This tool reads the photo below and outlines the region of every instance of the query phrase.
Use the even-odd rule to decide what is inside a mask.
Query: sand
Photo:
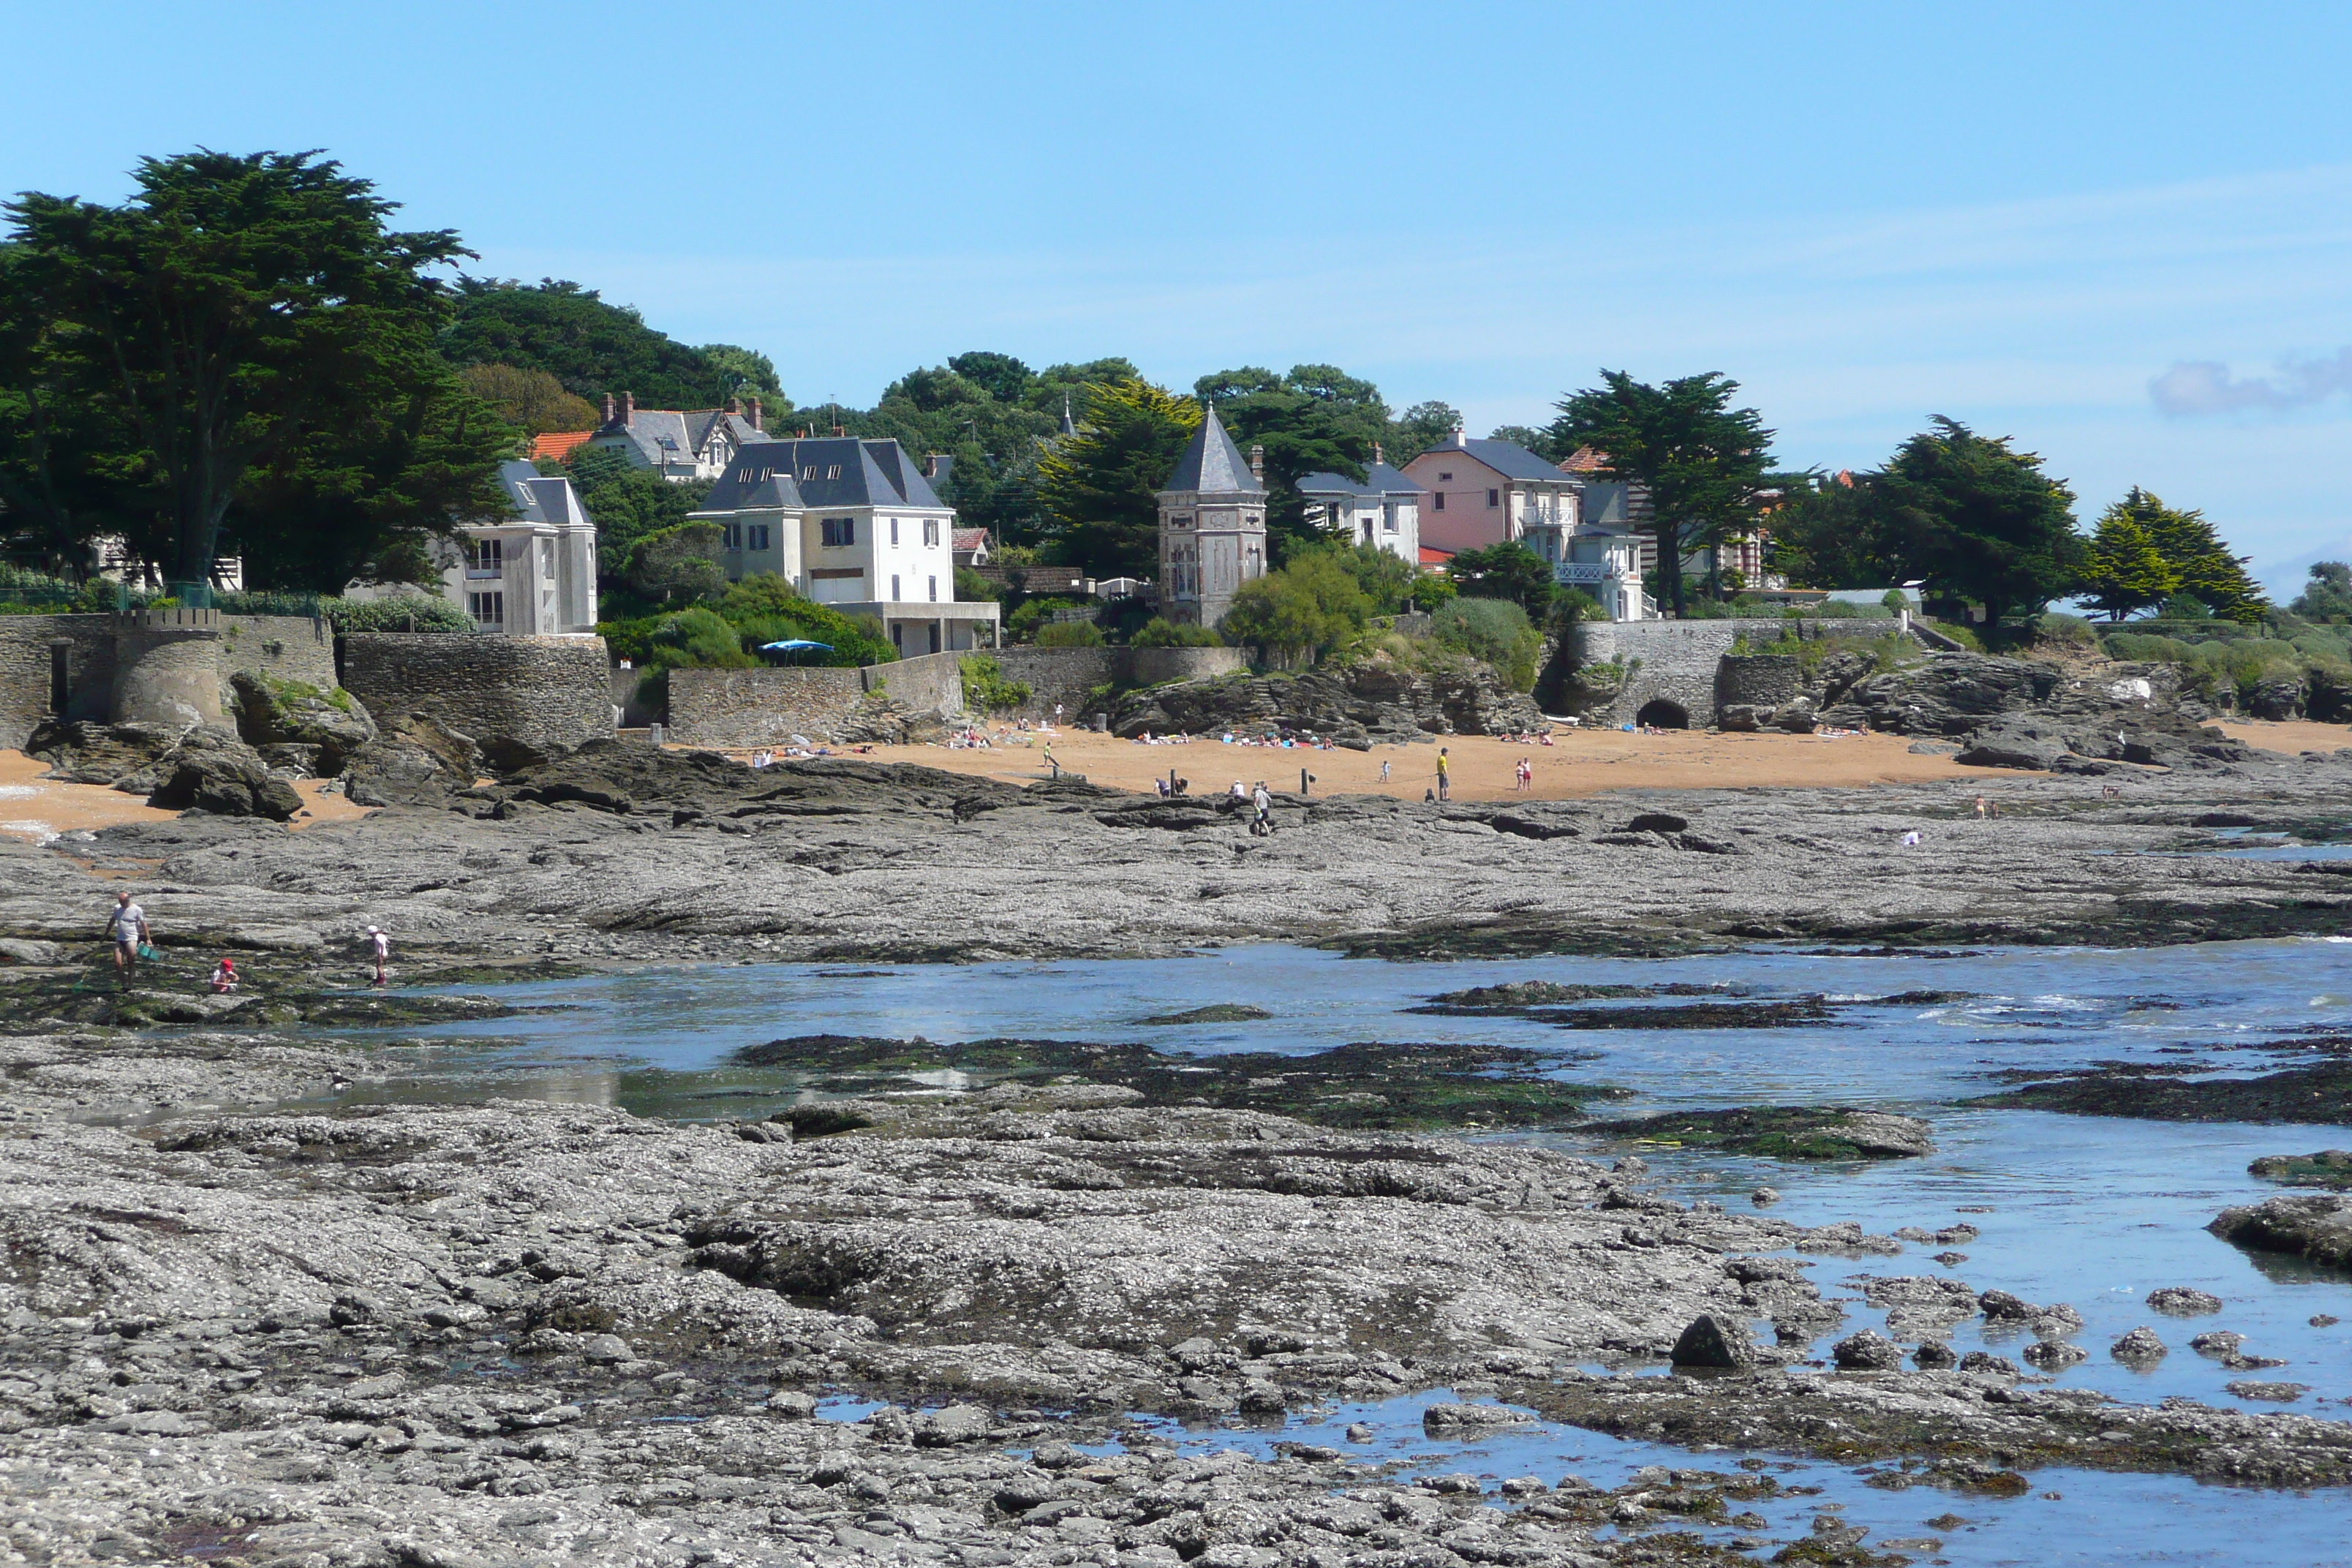
[[[1571,798],[1622,789],[1837,787],[1965,779],[1992,786],[2045,776],[2016,771],[1959,767],[1948,756],[1913,754],[1908,737],[1877,734],[1832,737],[1683,731],[1646,734],[1595,731],[1557,732],[1550,747],[1478,737],[1446,737],[1455,800],[1491,800],[1523,793],[1540,799]],[[1082,731],[1056,737],[1052,747],[1060,765],[1097,784],[1148,792],[1173,768],[1195,794],[1228,791],[1235,778],[1249,785],[1263,778],[1275,791],[1297,791],[1302,767],[1313,775],[1316,794],[1382,793],[1417,800],[1433,784],[1438,743],[1378,746],[1368,752],[1230,745],[1209,740],[1148,745]],[[911,763],[1023,784],[1045,776],[1041,736],[1031,744],[981,751],[930,745],[873,747],[870,760]],[[1534,764],[1533,790],[1517,791],[1513,769],[1522,756]]]
[[[147,806],[142,797],[100,785],[76,784],[44,778],[49,764],[16,751],[0,749],[0,835],[42,844],[63,834],[132,823],[174,819],[180,813]],[[323,780],[308,779],[295,783],[306,806],[290,826],[297,830],[324,821],[350,820],[370,814],[338,793],[325,793]]]

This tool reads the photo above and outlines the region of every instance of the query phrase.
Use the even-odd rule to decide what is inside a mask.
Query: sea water
[[[1866,1106],[1925,1118],[1934,1131],[1931,1156],[1880,1163],[1792,1163],[1560,1132],[1517,1135],[1596,1158],[1639,1152],[1668,1194],[1738,1205],[1764,1184],[1783,1194],[1769,1214],[1807,1225],[1857,1218],[1872,1232],[1968,1222],[1981,1233],[1948,1268],[1932,1242],[1857,1264],[1819,1258],[1808,1275],[1850,1314],[1843,1333],[1885,1321],[1842,1281],[1859,1274],[1942,1273],[2081,1311],[2089,1359],[2055,1380],[2140,1403],[2182,1394],[2222,1407],[2278,1409],[2237,1399],[2224,1385],[2245,1375],[2307,1386],[2294,1411],[2352,1418],[2352,1279],[2236,1249],[2202,1228],[2220,1208],[2281,1191],[2246,1173],[2254,1156],[2352,1145],[2352,1128],[2143,1121],[1978,1107],[2010,1074],[2122,1060],[2256,1073],[2294,1059],[2297,1040],[2352,1027],[2352,943],[2303,939],[2154,949],[1986,949],[1929,956],[1763,950],[1666,960],[1547,959],[1391,964],[1272,945],[1166,959],[862,969],[744,962],[500,988],[502,998],[552,1010],[436,1029],[433,1080],[392,1090],[402,1098],[536,1095],[691,1119],[757,1115],[807,1090],[789,1071],[731,1067],[736,1048],[793,1035],[1146,1040],[1165,1050],[1307,1053],[1363,1041],[1502,1044],[1578,1054],[1558,1076],[1631,1091],[1600,1107],[1610,1116],[1753,1104]],[[2297,1496],[2210,1487],[2181,1478],[2040,1469],[2026,1498],[2000,1500],[1867,1488],[1847,1468],[1771,1458],[1777,1478],[1824,1491],[1759,1508],[1783,1539],[1831,1501],[1881,1537],[1942,1539],[1938,1560],[1968,1563],[2352,1563],[2352,1489]],[[1326,1443],[1350,1420],[1376,1428],[1367,1457],[1499,1477],[1572,1471],[1609,1487],[1643,1465],[1729,1468],[1737,1451],[1699,1453],[1537,1424],[1469,1440],[1424,1436],[1418,1413],[1441,1394],[1326,1412],[1316,1425],[1177,1434],[1188,1446],[1264,1447],[1285,1435]],[[1439,993],[1515,980],[1718,986],[1745,998],[1843,998],[1832,1021],[1769,1028],[1563,1030],[1536,1019],[1418,1016],[1404,1010]],[[2187,1348],[2190,1334],[2227,1327],[2286,1366],[2235,1374]],[[1215,1003],[1248,1003],[1275,1016],[1245,1024],[1148,1026],[1140,1019]],[[2168,1320],[2145,1307],[2149,1290],[2191,1285],[2224,1300],[2220,1316]],[[2156,1328],[2172,1352],[2152,1367],[2128,1368],[2104,1353],[2114,1338],[2142,1323]],[[1953,1346],[2016,1355],[2025,1342],[1974,1320],[1952,1331]],[[1949,1003],[1897,1005],[1874,1000],[1918,991],[1964,993]],[[1939,1532],[1922,1521],[1948,1512],[1970,1522]]]

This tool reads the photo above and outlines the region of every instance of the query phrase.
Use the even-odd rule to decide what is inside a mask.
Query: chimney
[[[625,427],[632,424],[634,413],[634,394],[625,391],[620,395],[619,405],[619,423]]]
[[[1264,477],[1264,448],[1262,445],[1254,443],[1249,452],[1249,464],[1254,479],[1262,485]]]
[[[615,421],[615,401],[612,394],[608,392],[602,395],[602,424],[608,426]]]
[[[845,427],[836,422],[832,427],[832,434],[835,438],[842,438],[845,437]]]
[[[761,400],[756,396],[749,400],[749,421],[753,430],[763,430]]]
[[[730,397],[728,403],[727,413],[731,416],[740,416],[742,411],[740,398]]]
[[[1373,457],[1375,464],[1384,462],[1383,449],[1381,444],[1376,441],[1373,445]]]
[[[1461,425],[1457,424],[1452,434],[1451,444],[1454,448],[1466,448],[1466,437],[1465,430]]]

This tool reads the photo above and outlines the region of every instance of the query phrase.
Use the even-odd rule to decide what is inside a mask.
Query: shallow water
[[[1737,1204],[1768,1182],[1784,1195],[1773,1214],[1805,1225],[1854,1218],[1874,1232],[1969,1221],[1983,1233],[1948,1270],[1931,1243],[1856,1264],[1820,1258],[1811,1276],[1847,1308],[1850,1331],[1884,1319],[1838,1283],[1856,1274],[1943,1273],[2080,1310],[2091,1359],[2056,1380],[2144,1403],[2176,1394],[2251,1410],[2223,1386],[2243,1376],[2309,1385],[2294,1410],[2342,1419],[2352,1414],[2352,1322],[2315,1328],[2315,1313],[2352,1321],[2352,1279],[2241,1252],[2201,1228],[2220,1208],[2281,1191],[2245,1173],[2254,1156],[2352,1145],[2352,1128],[2159,1123],[1974,1108],[1960,1102],[2002,1087],[1992,1073],[2126,1059],[2261,1072],[2287,1058],[2299,1034],[2352,1027],[2352,943],[2294,939],[2155,950],[2016,949],[1889,957],[1767,951],[1673,960],[1562,959],[1408,964],[1350,961],[1301,949],[1251,947],[1163,960],[894,968],[877,973],[759,963],[513,986],[500,994],[561,1011],[436,1029],[436,1080],[395,1089],[404,1099],[535,1095],[697,1119],[761,1115],[806,1091],[793,1074],[729,1067],[734,1048],[795,1034],[1145,1039],[1168,1050],[1311,1052],[1354,1041],[1500,1043],[1591,1054],[1559,1076],[1632,1090],[1609,1114],[1759,1103],[1868,1105],[1925,1117],[1937,1146],[1928,1158],[1864,1164],[1796,1164],[1656,1145],[1638,1146],[1664,1191]],[[2352,1494],[2290,1498],[2228,1491],[2174,1479],[2038,1471],[2034,1496],[2008,1502],[1866,1489],[1836,1467],[1802,1468],[1876,1533],[1919,1537],[1922,1519],[1951,1511],[1979,1522],[1944,1538],[1952,1563],[2352,1563]],[[1832,1023],[1775,1028],[1562,1030],[1529,1019],[1415,1016],[1402,1010],[1436,993],[1518,979],[1724,985],[1750,997],[1869,998],[1918,991],[1965,991],[1965,1000],[1931,1005],[1853,1005]],[[1726,1468],[1738,1454],[1704,1455],[1568,1430],[1524,1429],[1463,1449],[1427,1444],[1417,1424],[1426,1396],[1329,1416],[1330,1432],[1358,1418],[1382,1429],[1381,1454],[1507,1476],[1572,1469],[1606,1487],[1646,1463]],[[2228,1327],[2286,1366],[2235,1374],[2187,1349],[2192,1333]],[[1153,1027],[1134,1019],[1218,1002],[1249,1002],[1276,1015],[1260,1023]],[[2144,1296],[2164,1285],[2193,1285],[2224,1299],[2220,1316],[2176,1321],[2149,1313]],[[2145,1322],[2174,1348],[2154,1369],[2130,1371],[2104,1353],[2114,1338]],[[1980,1319],[1954,1330],[1953,1345],[2015,1355],[2030,1339],[1986,1337]],[[1637,1146],[1569,1133],[1519,1135],[1604,1159]],[[1269,1434],[1220,1433],[1211,1446],[1273,1441]]]

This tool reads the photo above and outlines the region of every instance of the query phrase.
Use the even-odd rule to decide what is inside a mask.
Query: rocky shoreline
[[[2333,758],[2257,760],[2200,773],[2014,784],[2001,818],[1977,821],[1962,791],[1924,787],[1444,806],[1286,798],[1266,840],[1215,805],[824,763],[769,770],[595,745],[487,787],[293,835],[261,820],[194,817],[1,850],[0,1138],[0,1472],[8,1476],[7,1549],[38,1563],[152,1556],[252,1564],[903,1562],[1276,1565],[1750,1562],[1766,1541],[1703,1533],[1772,1494],[1769,1477],[1695,1462],[1609,1491],[1561,1476],[1492,1480],[1404,1473],[1358,1441],[1299,1442],[1270,1460],[1178,1449],[1170,1422],[1283,1422],[1330,1405],[1451,1390],[1431,1429],[1515,1420],[1498,1400],[1594,1430],[1885,1466],[1883,1482],[2004,1496],[2041,1465],[2147,1470],[2270,1487],[2352,1484],[2352,1425],[2307,1415],[2123,1405],[1990,1357],[1949,1366],[1930,1352],[1961,1316],[2028,1312],[2038,1344],[2068,1345],[2067,1310],[1895,1275],[1870,1287],[1910,1313],[1912,1347],[1850,1335],[1808,1265],[1898,1255],[1904,1240],[1663,1197],[1623,1164],[1443,1133],[1461,1083],[1430,1063],[1391,1126],[1348,1110],[1367,1068],[1338,1052],[1307,1075],[1331,1110],[1303,1121],[1239,1070],[1184,1100],[1152,1051],[1092,1062],[980,1041],[950,1058],[1003,1075],[958,1097],[842,1099],[829,1121],[683,1125],[592,1105],[398,1103],[430,1052],[289,1032],[338,1021],[419,1033],[509,1003],[352,995],[361,921],[391,928],[404,984],[479,984],[634,963],[781,959],[865,961],[1154,953],[1250,939],[1318,942],[1354,952],[1682,952],[1783,939],[1933,951],[1969,942],[2345,932],[2352,886],[2290,862],[2221,858],[2201,815],[2308,827],[2352,811],[2352,766]],[[136,890],[168,950],[240,952],[248,991],[217,1005],[170,972],[122,998],[106,983],[96,928],[112,888]],[[1717,1336],[1719,1365],[1663,1373],[1699,1320],[1769,1321],[1772,1344]],[[1903,1562],[1826,1512],[1792,1562]],[[1484,991],[1441,1005],[1537,1016],[1570,996]],[[856,1423],[814,1416],[835,1397],[882,1405]],[[904,1061],[852,1041],[845,1071]],[[1538,1085],[1497,1054],[1496,1094]]]

